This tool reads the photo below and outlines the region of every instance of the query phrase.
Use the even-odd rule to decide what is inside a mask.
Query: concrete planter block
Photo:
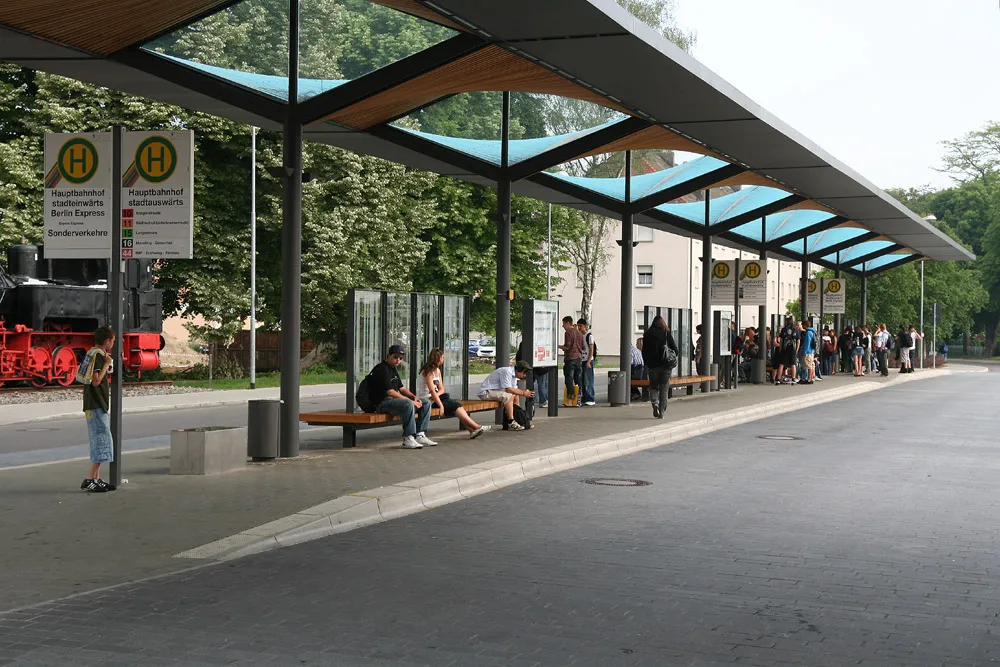
[[[246,464],[245,430],[236,428],[179,429],[171,431],[170,475],[210,475],[223,473],[243,468]]]

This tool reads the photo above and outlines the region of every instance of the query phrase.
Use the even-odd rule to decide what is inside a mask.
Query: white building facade
[[[636,225],[633,230],[636,242],[631,280],[633,308],[631,333],[634,339],[642,336],[645,306],[692,309],[692,322],[701,323],[702,287],[702,242],[674,234]],[[611,258],[596,283],[592,301],[590,324],[599,348],[599,356],[606,358],[618,355],[620,330],[621,250],[615,241],[621,238],[620,221],[605,241]],[[767,286],[767,315],[786,313],[786,303],[799,299],[801,263],[769,259],[767,263],[768,279]],[[576,319],[581,318],[582,288],[574,266],[557,275],[562,281],[552,287],[552,298],[560,301],[560,316],[571,315]],[[759,259],[757,254],[713,244],[712,259]],[[759,306],[740,307],[740,328],[759,326]],[[733,312],[734,304],[713,303],[713,310]]]

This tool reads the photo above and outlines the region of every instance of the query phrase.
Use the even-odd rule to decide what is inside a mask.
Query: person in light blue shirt
[[[524,379],[531,371],[531,367],[526,361],[518,361],[512,366],[500,367],[493,371],[483,382],[478,391],[478,397],[482,400],[494,400],[501,403],[505,412],[509,430],[524,430],[514,419],[514,406],[518,396],[533,397],[534,391],[518,389],[518,380]]]
[[[817,347],[816,344],[816,332],[813,326],[813,322],[810,317],[802,323],[804,330],[802,334],[802,348],[803,362],[807,374],[804,380],[800,380],[800,384],[813,384],[815,377],[815,356]]]

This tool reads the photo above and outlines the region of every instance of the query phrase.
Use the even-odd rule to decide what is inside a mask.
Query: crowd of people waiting
[[[833,327],[825,326],[818,332],[811,318],[801,321],[786,316],[783,328],[773,337],[770,326],[765,329],[764,342],[766,346],[769,374],[769,380],[775,384],[811,384],[837,372],[850,373],[857,377],[877,373],[883,376],[889,376],[891,357],[899,364],[899,373],[911,373],[916,363],[916,350],[924,335],[912,325],[905,327],[901,325],[894,335],[886,324],[847,326],[839,334]],[[734,356],[740,359],[739,371],[742,381],[749,378],[752,360],[758,358],[760,337],[754,327],[748,327],[734,345]]]

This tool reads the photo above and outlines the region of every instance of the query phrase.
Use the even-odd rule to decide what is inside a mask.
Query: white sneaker
[[[478,437],[484,433],[491,430],[491,425],[485,425],[481,426],[470,433],[470,439],[474,439]]]
[[[434,446],[438,445],[438,443],[428,438],[425,433],[421,432],[416,434],[415,439],[417,443],[423,446]]]
[[[593,401],[588,401],[583,404],[586,406],[594,406],[597,404]]]
[[[406,436],[403,441],[402,448],[407,449],[419,449],[423,448],[423,444],[419,443],[413,436]]]
[[[525,428],[515,421],[512,421],[508,426],[508,430],[513,431],[521,431]]]

